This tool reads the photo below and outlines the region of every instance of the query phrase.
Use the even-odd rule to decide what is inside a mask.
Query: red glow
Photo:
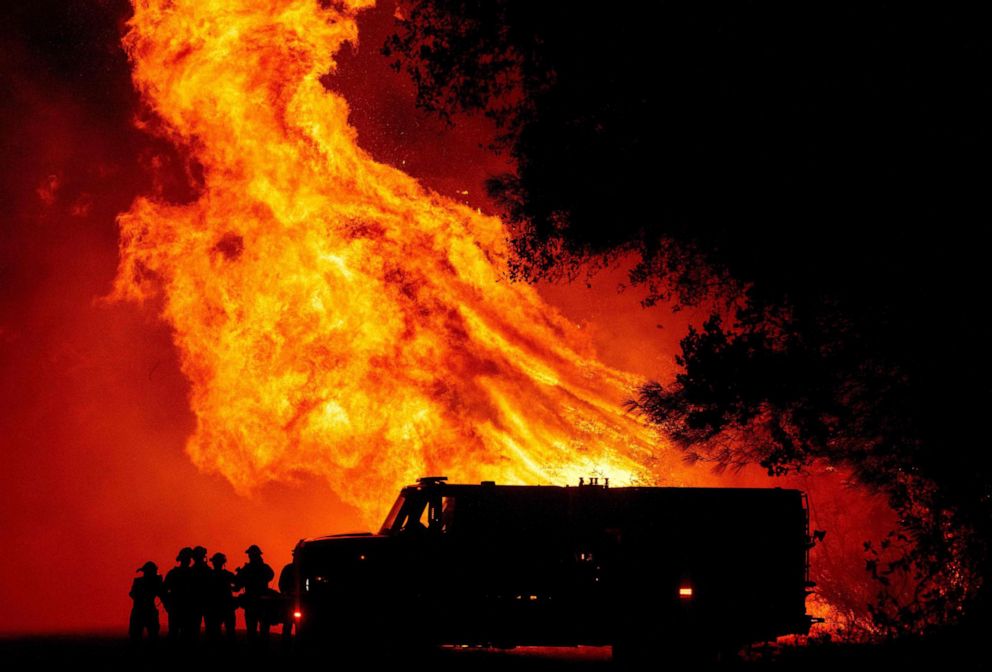
[[[298,611],[294,611],[293,615],[294,619],[299,620],[302,618],[302,612]]]

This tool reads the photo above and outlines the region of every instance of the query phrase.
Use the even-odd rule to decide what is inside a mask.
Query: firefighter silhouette
[[[190,568],[190,607],[188,629],[190,638],[195,640],[199,636],[204,619],[211,578],[211,570],[207,562],[207,549],[202,546],[197,546],[192,549],[193,564]]]
[[[163,595],[163,579],[158,573],[157,565],[153,561],[149,561],[136,570],[144,575],[134,578],[129,594],[133,602],[129,624],[129,636],[131,641],[135,643],[140,642],[146,630],[150,642],[156,641],[160,630],[159,615],[155,600]]]
[[[183,547],[179,552],[176,559],[177,565],[166,574],[163,585],[163,600],[168,616],[168,636],[170,641],[175,642],[181,639],[186,640],[192,638],[189,629],[193,607],[193,591],[191,571],[191,564],[193,560],[193,549],[189,547]]]
[[[234,639],[236,601],[233,595],[236,578],[234,574],[224,568],[227,560],[225,554],[217,552],[209,559],[213,567],[209,577],[209,583],[206,595],[205,612],[206,629],[208,637],[211,641],[218,641],[221,637],[221,630],[223,626],[225,636],[230,640]]]
[[[270,593],[269,584],[274,577],[274,570],[262,560],[262,551],[258,546],[253,544],[245,552],[250,560],[236,571],[236,586],[245,589],[241,599],[241,604],[244,609],[248,639],[253,640],[261,634],[262,638],[267,638],[270,625],[270,621],[265,612],[265,598]]]
[[[296,566],[294,562],[290,562],[281,570],[278,582],[278,588],[282,598],[282,642],[287,645],[291,640],[295,619],[294,615],[296,607],[297,583]]]

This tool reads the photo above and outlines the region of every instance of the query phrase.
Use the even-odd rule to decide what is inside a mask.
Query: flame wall
[[[424,473],[445,473],[456,479],[529,483],[570,482],[592,473],[610,474],[616,482],[687,482],[681,459],[621,410],[640,379],[601,365],[583,335],[528,287],[502,279],[505,231],[499,221],[425,189],[405,173],[375,161],[357,145],[344,98],[325,89],[321,77],[335,68],[333,53],[358,38],[354,13],[365,5],[322,7],[311,0],[138,3],[126,42],[136,85],[175,141],[185,144],[202,169],[203,189],[194,203],[179,205],[142,198],[121,218],[121,264],[114,295],[142,300],[160,291],[191,388],[191,405],[198,422],[187,448],[196,465],[222,473],[240,490],[299,473],[320,473],[346,498],[377,519],[389,503],[379,496]]]

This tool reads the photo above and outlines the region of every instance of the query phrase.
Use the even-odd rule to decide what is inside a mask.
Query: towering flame
[[[371,159],[357,144],[345,100],[321,85],[321,76],[335,68],[333,56],[345,42],[357,42],[356,13],[371,2],[356,0],[323,6],[316,0],[137,0],[126,41],[136,86],[172,136],[203,166],[203,189],[196,201],[179,205],[140,197],[120,219],[121,260],[113,296],[141,301],[161,294],[164,317],[172,326],[198,424],[187,449],[197,466],[223,474],[239,489],[308,472],[326,476],[340,495],[374,519],[399,485],[425,473],[444,473],[459,479],[565,483],[597,472],[621,482],[685,483],[686,469],[673,450],[658,450],[652,433],[621,410],[639,380],[600,364],[578,329],[542,302],[533,288],[504,279],[505,232],[501,222],[428,191],[406,174]],[[711,476],[693,473],[694,484]]]

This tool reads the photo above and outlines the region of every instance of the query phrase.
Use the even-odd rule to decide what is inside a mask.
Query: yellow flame
[[[333,55],[346,41],[357,41],[356,13],[371,2],[353,1],[322,8],[316,0],[138,0],[125,42],[137,88],[171,133],[204,167],[204,189],[195,203],[176,205],[140,197],[120,219],[121,259],[113,295],[138,302],[161,292],[165,320],[172,326],[198,424],[186,447],[198,467],[221,473],[243,492],[262,482],[308,472],[325,476],[341,496],[375,518],[401,485],[430,471],[462,480],[564,484],[596,473],[616,481],[683,484],[688,472],[674,451],[657,447],[652,433],[621,410],[639,380],[598,363],[580,331],[542,302],[533,288],[504,280],[505,232],[502,223],[428,191],[404,173],[372,160],[357,144],[345,100],[322,86],[320,77],[335,67]]]

